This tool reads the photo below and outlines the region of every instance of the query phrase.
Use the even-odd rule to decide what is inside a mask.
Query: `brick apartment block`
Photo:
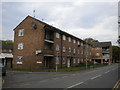
[[[112,63],[112,46],[111,42],[91,42],[93,43],[89,43],[92,44],[93,48],[92,46],[92,59],[94,62],[95,64],[95,62],[100,63],[104,64],[102,63],[108,63],[108,64]]]
[[[27,16],[14,30],[14,44],[13,51],[14,49],[13,56],[13,67],[15,68],[34,69],[40,69],[51,68],[55,68],[56,64],[58,65],[58,68],[69,67],[74,67],[78,65],[85,60],[90,61],[92,60],[91,53],[92,46],[90,44],[86,43],[82,40],[76,37],[61,30],[39,20],[30,16]]]

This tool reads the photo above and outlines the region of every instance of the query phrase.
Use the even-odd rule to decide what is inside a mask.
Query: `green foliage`
[[[114,61],[119,60],[120,60],[120,47],[116,46],[112,46],[112,57]]]
[[[3,45],[13,45],[13,41],[11,40],[0,40],[0,43],[1,41]]]
[[[92,42],[99,42],[99,41],[92,38],[85,38],[84,41],[89,43]]]

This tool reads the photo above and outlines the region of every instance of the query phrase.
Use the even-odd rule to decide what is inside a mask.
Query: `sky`
[[[14,34],[13,29],[29,15],[32,16],[34,16],[33,10],[35,10],[35,18],[36,18],[53,26],[58,28],[79,38],[83,39],[91,37],[92,38],[97,40],[101,42],[111,41],[113,45],[117,45],[116,40],[117,42],[118,34],[118,2],[105,2],[105,0],[102,2],[81,2],[80,0],[72,1],[64,1],[66,0],[59,2],[53,1],[55,2],[47,2],[49,1],[43,2],[4,2],[0,3],[0,6],[2,10],[0,13],[2,16],[2,23],[0,23],[0,27],[2,27],[2,32],[0,32],[1,39],[4,40],[13,40],[14,38]]]

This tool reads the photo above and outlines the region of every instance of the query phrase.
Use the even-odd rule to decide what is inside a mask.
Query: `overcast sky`
[[[11,39],[12,41],[14,37],[14,33],[13,30],[24,18],[28,16],[28,15],[33,16],[33,11],[35,8],[35,17],[40,20],[44,19],[43,20],[43,21],[60,29],[78,37],[82,39],[90,37],[98,40],[103,42],[106,41],[112,41],[113,46],[114,45],[117,45],[116,41],[118,36],[118,3],[116,2],[81,2],[75,1],[77,2],[2,2],[2,25],[0,23],[0,26],[2,26],[2,38],[4,40]]]

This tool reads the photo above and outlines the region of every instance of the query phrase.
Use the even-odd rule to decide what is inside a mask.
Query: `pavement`
[[[113,65],[110,65],[98,68],[92,69],[83,70],[79,71],[63,72],[23,72],[11,71],[7,72],[7,76],[3,77],[4,81],[3,86],[3,88],[60,88],[66,90],[66,89],[77,88],[109,88],[113,89],[117,83],[120,79],[119,75],[120,71],[120,65],[116,64],[111,64]]]

